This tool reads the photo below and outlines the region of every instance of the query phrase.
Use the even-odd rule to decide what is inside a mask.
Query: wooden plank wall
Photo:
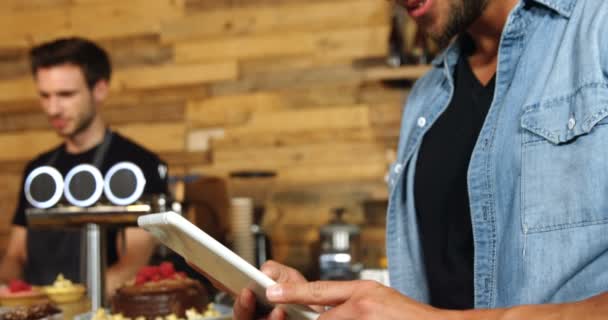
[[[308,272],[314,268],[310,256],[314,251],[319,226],[328,220],[331,207],[343,206],[349,209],[351,222],[366,223],[363,202],[385,199],[387,195],[383,180],[391,152],[396,143],[401,106],[405,90],[386,87],[356,63],[361,61],[385,56],[389,28],[390,6],[386,0],[225,0],[3,0],[0,6],[0,151],[0,210],[0,250],[4,249],[9,223],[19,187],[21,169],[26,161],[59,141],[38,109],[35,92],[28,70],[27,51],[31,45],[60,36],[78,35],[94,39],[110,51],[115,69],[110,100],[103,108],[102,113],[114,128],[162,155],[170,164],[171,175],[206,174],[225,176],[233,170],[264,169],[276,171],[275,192],[264,223],[271,232],[276,258]],[[377,226],[365,238],[383,244],[382,228]]]

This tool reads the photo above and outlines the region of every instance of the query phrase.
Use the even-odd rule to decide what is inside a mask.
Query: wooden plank
[[[304,88],[297,88],[285,90],[258,92],[212,97],[200,100],[191,100],[187,105],[186,117],[191,127],[198,127],[231,126],[244,124],[251,116],[253,112],[270,111],[297,108],[306,108],[351,105],[356,103],[358,87],[350,85],[339,86],[339,85],[312,89]]]
[[[276,133],[274,132],[247,134],[235,134],[229,131],[225,133],[221,139],[215,139],[212,141],[213,149],[239,148],[251,146],[273,146],[278,147],[299,145],[306,144],[321,144],[331,142],[345,143],[378,142],[374,128],[356,128],[352,129],[348,128],[346,129],[334,129],[312,130]]]
[[[26,50],[4,50],[0,49],[0,79],[4,80],[23,77],[30,74],[30,68]]]
[[[183,41],[197,38],[226,37],[241,35],[253,35],[273,32],[277,30],[288,31],[300,31],[304,30],[309,32],[324,31],[335,28],[352,27],[387,24],[390,11],[386,1],[378,0],[356,0],[354,1],[331,1],[327,2],[283,5],[260,6],[243,8],[233,8],[217,10],[209,10],[198,14],[188,15],[182,19],[170,21],[164,24],[161,33],[161,38],[164,42]]]
[[[429,71],[431,67],[427,65],[414,65],[410,66],[404,66],[396,68],[391,67],[387,66],[377,66],[365,68],[364,75],[364,79],[369,81],[370,80],[415,80],[421,77]]]
[[[184,14],[180,7],[175,1],[169,0],[157,0],[153,1],[143,0],[130,0],[128,1],[89,1],[73,6],[70,10],[70,30],[72,33],[98,39],[117,37],[122,37],[146,34],[159,34],[162,21],[179,18]],[[90,22],[95,20],[95,24]]]
[[[381,104],[370,107],[370,123],[375,126],[398,126],[400,125],[403,108],[400,104]]]
[[[214,128],[210,129],[197,129],[189,130],[187,138],[187,151],[206,151],[210,150],[211,141],[215,139],[219,139],[223,138],[225,133],[224,129],[220,128]]]
[[[186,129],[183,123],[178,122],[176,123],[162,123],[154,124],[136,123],[113,128],[118,132],[132,139],[139,144],[155,152],[177,152],[185,150],[185,143]]]
[[[188,12],[193,11],[207,11],[213,9],[238,8],[251,7],[274,5],[281,5],[290,4],[301,3],[301,0],[232,0],[228,1],[206,0],[184,0],[185,8]],[[329,0],[309,0],[306,2],[313,3],[322,2],[326,2]]]
[[[18,160],[10,160],[0,161],[0,173],[4,175],[16,174],[18,175],[23,173],[26,163],[27,160],[20,159]]]
[[[200,100],[193,100],[188,103],[186,110],[186,118],[189,124],[193,127],[208,127],[241,124],[246,122],[252,112],[257,111],[267,111],[280,109],[284,103],[279,93],[258,92],[249,94],[221,96]]]
[[[383,178],[386,173],[387,165],[379,162],[369,163],[344,163],[340,165],[326,165],[318,164],[305,166],[301,165],[284,168],[278,168],[272,165],[266,164],[259,164],[242,160],[240,163],[231,165],[220,165],[214,160],[214,165],[208,166],[198,166],[190,168],[188,172],[191,174],[199,174],[212,175],[220,177],[228,177],[230,172],[241,170],[273,170],[277,172],[277,183],[285,185],[303,186],[304,185],[315,185],[327,183],[342,182],[360,183],[362,181],[383,181]]]
[[[233,80],[237,78],[238,71],[236,62],[222,62],[224,63],[202,64],[176,65],[155,66],[138,68],[119,71],[116,74],[112,83],[112,88],[116,90],[145,89],[161,88],[162,87],[184,85],[191,85],[226,80]]]
[[[221,83],[214,83],[209,86],[209,93],[212,95],[229,95],[242,94],[250,92],[265,91],[286,90],[291,88],[310,89],[317,89],[329,86],[344,85],[342,86],[357,85],[361,84],[361,77],[359,72],[349,65],[338,65],[334,66],[327,66],[315,68],[299,69],[295,69],[288,72],[278,73],[262,73],[242,75],[238,81],[229,81]]]
[[[368,106],[362,105],[349,106],[300,110],[279,111],[270,113],[265,112],[261,113],[253,113],[249,121],[244,125],[226,131],[231,134],[239,135],[268,132],[282,133],[331,129],[364,128],[369,127],[369,110]]]
[[[37,99],[37,90],[32,77],[28,75],[23,77],[1,81],[0,84],[0,102],[10,102],[27,100],[31,101]]]
[[[72,0],[31,0],[27,1],[19,0],[3,0],[3,4],[0,8],[0,11],[14,12],[25,11],[29,11],[45,9],[49,8],[66,7],[72,3]]]
[[[0,47],[5,48],[26,48],[44,39],[49,39],[68,32],[69,24],[68,11],[63,8],[57,8],[53,7],[36,10],[16,11],[0,11]],[[44,21],[44,23],[39,22]]]
[[[162,65],[170,62],[173,56],[172,47],[161,44],[157,35],[151,34],[136,35],[136,36],[113,38],[97,42],[108,51],[112,61],[113,70],[120,70],[139,66]]]
[[[358,95],[358,102],[370,105],[371,107],[375,107],[377,105],[393,105],[402,108],[409,92],[409,88],[387,86],[387,85],[381,82],[366,82],[359,88]]]
[[[126,124],[134,122],[150,122],[184,121],[184,105],[146,105],[145,107],[138,105],[130,106],[126,106],[106,108],[101,107],[100,111],[104,120],[111,125],[117,125]],[[0,132],[35,130],[47,130],[51,129],[48,122],[47,116],[41,111],[36,110],[32,112],[24,112],[14,113],[8,112],[0,113]]]
[[[151,104],[146,105],[133,105],[120,107],[104,108],[102,107],[100,111],[104,120],[111,125],[120,125],[137,122],[153,123],[160,122],[180,122],[184,121],[184,113],[185,106],[180,104],[161,104],[157,105]]]
[[[329,30],[325,32],[284,32],[265,35],[243,36],[201,41],[181,42],[175,44],[175,60],[180,63],[196,61],[210,61],[254,58],[304,54],[339,57],[355,57],[384,54],[386,50],[386,41],[389,29],[385,26],[368,27],[334,30]]]
[[[140,0],[131,0],[129,1],[102,1],[82,2],[66,7],[52,7],[35,10],[13,11],[0,11],[0,47],[26,47],[61,36],[78,35],[96,39],[105,39],[115,37],[126,37],[147,34],[159,34],[162,21],[181,17],[183,13],[178,1],[170,0],[158,0],[154,1]]]
[[[385,163],[385,150],[374,143],[327,143],[325,144],[299,145],[280,147],[274,147],[254,146],[247,148],[240,148],[218,149],[213,150],[213,161],[218,167],[249,168],[255,169],[268,168],[290,168],[302,166],[306,166],[343,165],[347,166],[353,163],[370,164],[381,163]]]
[[[353,64],[354,58],[350,57],[318,56],[313,56],[309,54],[303,54],[299,55],[279,56],[271,58],[264,57],[243,59],[239,60],[240,71],[244,77],[260,74],[271,74],[290,73],[296,70],[304,70],[324,68],[329,68],[339,66],[346,66],[350,67]]]
[[[6,112],[0,113],[0,132],[16,131],[33,130],[45,130],[50,128],[47,118],[41,111],[35,111],[33,112],[7,113]]]
[[[8,152],[0,153],[0,161],[11,160],[21,160],[30,159],[44,151],[49,150],[60,142],[60,138],[52,131],[25,131],[27,132],[7,133],[0,133],[0,149],[5,150],[11,150]]]
[[[185,106],[186,102],[191,99],[197,100],[209,97],[208,89],[205,84],[194,84],[192,85],[186,85],[137,90],[119,91],[115,91],[110,95],[103,108],[116,108],[133,107],[138,106],[142,108],[147,108],[148,106],[163,105]]]
[[[13,206],[17,195],[21,188],[21,180],[22,182],[21,172],[9,173],[2,172],[0,175],[0,190],[3,190],[2,195],[0,195],[0,204],[5,205]],[[13,195],[15,195],[14,200]],[[9,200],[8,202],[5,200]]]

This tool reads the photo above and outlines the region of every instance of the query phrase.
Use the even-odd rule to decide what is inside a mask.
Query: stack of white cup
[[[255,254],[254,239],[251,230],[251,226],[253,223],[253,216],[254,204],[252,198],[231,198],[231,218],[230,220],[232,233],[233,247],[236,253],[251,264],[255,264]]]

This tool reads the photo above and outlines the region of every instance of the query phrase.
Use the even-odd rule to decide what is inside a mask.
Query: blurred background
[[[427,69],[428,57],[425,43],[386,0],[23,0],[3,0],[0,8],[0,177],[0,256],[4,251],[24,165],[30,159],[60,142],[40,111],[27,60],[27,51],[32,45],[61,36],[79,35],[96,41],[110,52],[114,68],[110,101],[100,110],[113,129],[156,152],[169,163],[175,198],[188,205],[187,215],[204,229],[210,216],[218,215],[230,232],[226,197],[249,197],[265,207],[264,214],[257,217],[270,242],[274,259],[295,267],[313,278],[317,277],[321,228],[329,223],[337,208],[345,222],[360,228],[360,260],[366,268],[381,267],[384,254],[384,218],[388,193],[384,179],[396,149],[402,105],[412,82]]]

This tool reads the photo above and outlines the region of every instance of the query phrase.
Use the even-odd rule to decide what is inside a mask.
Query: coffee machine
[[[357,279],[361,266],[358,260],[360,230],[359,226],[345,222],[343,216],[346,210],[343,208],[337,208],[333,210],[333,218],[325,225],[321,227],[320,232],[321,250],[319,258],[320,274],[321,280],[350,280]]]

